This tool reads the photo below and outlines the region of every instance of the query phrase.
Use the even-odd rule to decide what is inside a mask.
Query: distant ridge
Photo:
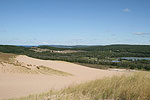
[[[89,47],[99,47],[112,46],[150,46],[150,45],[140,45],[126,44],[112,44],[108,45],[9,45],[12,46],[16,46],[29,47],[36,47],[45,46],[59,48],[76,48]]]

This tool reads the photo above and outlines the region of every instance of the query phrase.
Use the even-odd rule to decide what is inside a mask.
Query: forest
[[[15,45],[0,45],[0,52],[9,53],[11,53],[25,55],[35,58],[47,60],[59,60],[71,62],[81,64],[85,64],[89,67],[100,68],[99,65],[103,65],[107,67],[108,68],[120,68],[133,69],[146,70],[150,70],[150,60],[138,60],[134,61],[128,60],[121,60],[120,57],[150,57],[150,45],[115,45],[97,46],[68,46],[70,47],[64,46],[59,46],[55,47],[53,46],[43,45],[35,47],[13,46]],[[63,53],[46,51],[40,52],[33,51],[32,48],[37,49],[37,48],[55,51],[73,50],[75,51],[80,51],[78,52],[68,53]],[[112,62],[115,61],[117,62]]]

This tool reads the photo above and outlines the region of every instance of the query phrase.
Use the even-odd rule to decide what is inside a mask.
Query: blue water
[[[121,61],[114,60],[112,61],[110,62],[119,62]]]
[[[121,57],[121,59],[130,60],[134,60],[132,61],[139,60],[150,60],[150,58],[138,57]]]
[[[16,45],[14,46],[18,46],[29,47],[34,47],[32,46],[36,47],[39,45]]]

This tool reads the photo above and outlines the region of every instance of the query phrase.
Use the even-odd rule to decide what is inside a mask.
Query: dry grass
[[[76,64],[89,67],[92,68],[102,69],[106,69],[106,70],[114,66],[103,65],[93,64],[81,63],[74,63]]]
[[[38,66],[37,68],[39,69],[37,71],[41,73],[41,74],[52,75],[52,74],[57,75],[64,76],[68,76],[73,75],[66,72],[59,71],[45,66]]]
[[[148,72],[139,72],[129,76],[115,76],[110,78],[106,78],[90,82],[67,88],[62,90],[56,91],[52,90],[46,93],[45,93],[38,95],[29,95],[31,96],[15,99],[8,99],[11,100],[150,100],[150,73]]]
[[[1,53],[0,51],[0,61],[7,62],[12,58],[13,58],[17,55],[14,54],[8,53]]]
[[[44,66],[35,66],[37,67],[32,69],[27,66],[33,67],[33,66],[29,64],[28,66],[24,65],[23,65],[14,58],[17,56],[17,55],[9,53],[1,53],[0,51],[0,64],[4,66],[5,67],[1,69],[3,69],[2,72],[11,73],[28,73],[33,74],[37,74],[41,73],[39,74],[52,75],[67,76],[71,75],[71,74],[64,72],[60,71]]]
[[[5,73],[30,73],[34,74],[32,73],[36,74],[38,72],[32,71],[30,70],[25,67],[22,66],[21,63],[17,62],[15,59],[15,58],[17,55],[16,54],[6,53],[1,53],[0,51],[0,64],[3,65],[3,68],[1,68],[1,71]]]

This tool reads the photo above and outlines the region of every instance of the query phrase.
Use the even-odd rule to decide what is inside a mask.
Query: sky
[[[100,45],[121,44],[135,44],[150,45],[150,0],[0,0],[0,44],[7,45]]]

